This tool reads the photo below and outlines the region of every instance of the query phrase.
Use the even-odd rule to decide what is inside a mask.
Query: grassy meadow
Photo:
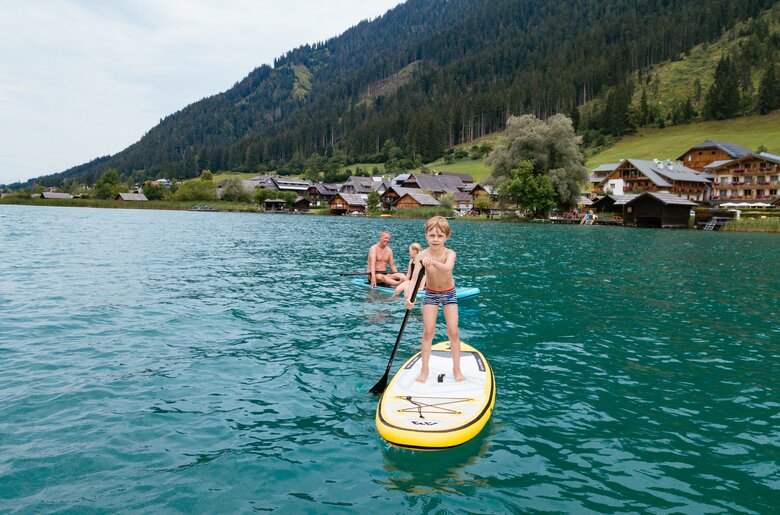
[[[764,116],[757,115],[722,121],[707,121],[666,127],[662,129],[656,128],[639,129],[635,134],[624,136],[614,145],[590,157],[586,162],[586,166],[589,170],[603,163],[616,163],[626,158],[674,160],[692,147],[708,139],[740,144],[755,152],[761,144],[771,153],[780,154],[780,109]]]

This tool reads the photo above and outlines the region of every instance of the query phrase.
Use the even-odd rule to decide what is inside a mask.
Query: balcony
[[[743,185],[746,183],[743,181],[732,181],[730,185],[732,186],[736,186]]]
[[[736,169],[732,170],[732,173],[738,174],[742,174],[745,173],[745,169],[743,168],[738,168],[740,169]]]
[[[758,180],[757,183],[759,185],[769,185],[770,183],[769,181],[765,180]]]

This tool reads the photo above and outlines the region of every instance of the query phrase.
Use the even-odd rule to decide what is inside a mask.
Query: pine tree
[[[757,102],[757,110],[762,115],[768,114],[771,111],[780,107],[780,89],[776,81],[773,62],[766,71],[760,84]]]
[[[719,62],[715,70],[713,83],[709,90],[705,103],[705,111],[709,118],[719,120],[731,118],[735,117],[739,112],[740,103],[739,86],[739,80],[736,67],[728,57],[723,57]]]

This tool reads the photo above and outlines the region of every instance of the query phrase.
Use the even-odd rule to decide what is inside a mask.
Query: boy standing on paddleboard
[[[415,380],[423,384],[429,375],[429,364],[439,305],[443,309],[453,362],[453,373],[457,382],[465,380],[460,367],[460,343],[458,327],[458,309],[453,272],[456,255],[454,251],[443,246],[451,234],[449,223],[444,217],[436,216],[425,222],[425,234],[428,245],[426,249],[418,253],[415,260],[414,272],[405,293],[407,309],[412,309],[414,303],[410,301],[413,287],[416,282],[421,266],[425,267],[426,284],[422,312],[424,326],[421,347],[421,373]]]

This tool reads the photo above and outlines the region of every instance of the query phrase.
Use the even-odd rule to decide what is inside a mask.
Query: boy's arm
[[[441,262],[428,257],[426,265],[433,268],[443,272],[452,273],[456,257],[456,253],[452,250],[448,250],[444,262]]]
[[[414,270],[405,290],[404,295],[406,300],[405,304],[407,309],[413,309],[414,303],[410,301],[412,294],[413,290],[420,272],[422,268],[421,259],[418,255],[414,262]],[[425,276],[421,282],[420,288],[422,288],[425,281],[427,278]]]

